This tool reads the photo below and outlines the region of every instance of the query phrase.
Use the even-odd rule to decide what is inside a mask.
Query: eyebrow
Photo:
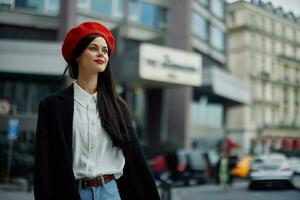
[[[89,45],[93,45],[99,48],[99,45],[95,44],[96,43],[92,43]],[[107,46],[103,46],[102,48],[109,48]]]

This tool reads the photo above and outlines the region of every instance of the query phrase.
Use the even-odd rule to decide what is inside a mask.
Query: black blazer
[[[73,126],[74,96],[73,84],[57,94],[49,96],[40,102],[38,116],[35,151],[34,187],[35,200],[80,200],[80,197],[73,172],[72,133]],[[125,164],[122,177],[117,180],[118,189],[122,200],[159,200],[160,198],[152,175],[137,137],[132,123],[127,124],[130,139],[123,146],[122,148],[125,159]]]

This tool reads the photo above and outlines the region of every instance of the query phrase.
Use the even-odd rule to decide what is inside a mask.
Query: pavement
[[[15,184],[17,183],[13,184],[0,184],[0,199],[3,200],[34,200],[34,198],[33,191],[28,192],[27,189],[27,187],[23,187],[26,185]]]

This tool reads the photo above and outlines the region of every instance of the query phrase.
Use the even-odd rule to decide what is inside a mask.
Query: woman
[[[104,199],[111,200],[155,200],[159,198],[155,183],[146,161],[143,151],[138,141],[132,122],[129,110],[125,103],[116,93],[109,63],[114,51],[114,38],[110,31],[101,24],[94,22],[85,22],[71,29],[66,35],[62,47],[62,55],[67,62],[70,75],[75,80],[73,84],[65,89],[44,99],[39,106],[36,142],[34,188],[35,200],[55,200],[59,199],[70,200],[100,200]]]

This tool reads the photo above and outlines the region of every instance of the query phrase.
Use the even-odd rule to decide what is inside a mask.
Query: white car
[[[289,161],[291,165],[292,169],[293,169],[295,174],[300,175],[300,158],[296,157],[293,157],[289,158]]]
[[[269,154],[257,156],[253,158],[251,162],[249,180],[249,189],[252,189],[258,186],[291,186],[293,183],[293,178],[294,172],[286,156],[282,154],[278,154],[272,153],[274,154]]]

